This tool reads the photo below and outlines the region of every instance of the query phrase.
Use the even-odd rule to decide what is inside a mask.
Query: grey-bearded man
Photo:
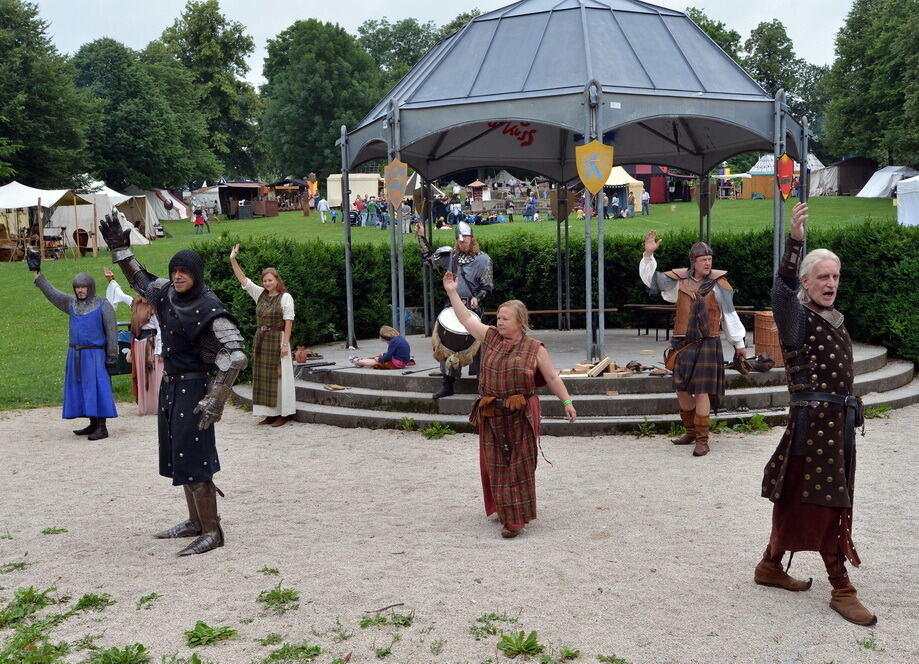
[[[478,241],[474,238],[471,225],[465,222],[458,222],[456,229],[457,238],[454,247],[444,246],[434,250],[425,236],[423,224],[417,223],[416,228],[422,259],[440,273],[451,272],[456,275],[457,289],[460,298],[467,307],[481,316],[483,300],[493,292],[493,270],[491,258],[479,248]],[[454,385],[462,370],[462,362],[450,367],[441,359],[442,386],[431,396],[434,400],[454,394]],[[479,354],[476,353],[469,358],[469,376],[478,375]],[[435,359],[445,352],[435,349]],[[447,302],[445,307],[451,306]]]
[[[242,337],[236,321],[213,292],[204,285],[204,262],[195,251],[181,250],[169,262],[169,279],[155,277],[139,264],[130,249],[130,232],[123,230],[117,220],[106,216],[99,229],[112,253],[113,262],[119,265],[133,288],[153,305],[160,324],[164,369],[159,396],[158,426],[160,475],[171,478],[174,486],[183,486],[189,514],[188,519],[153,536],[159,538],[196,537],[179,555],[201,554],[224,545],[224,535],[217,511],[216,494],[220,492],[213,483],[213,475],[220,470],[213,425],[221,419],[225,402],[239,373],[247,364]],[[210,381],[207,372],[216,366],[216,376]]]

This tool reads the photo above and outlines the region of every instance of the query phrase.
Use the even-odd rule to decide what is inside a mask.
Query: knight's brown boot
[[[198,515],[200,520],[202,531],[201,535],[177,554],[183,556],[199,554],[224,546],[224,536],[217,511],[216,495],[217,491],[213,482],[199,482],[190,485],[193,494]]]
[[[834,588],[831,593],[830,607],[848,621],[855,624],[865,626],[871,626],[877,624],[877,617],[864,606],[857,597],[856,589],[850,584],[842,588]]]
[[[692,454],[696,457],[705,456],[709,451],[708,438],[709,440],[709,434],[710,416],[705,416],[695,415],[694,419],[695,431],[695,446]]]
[[[158,538],[173,538],[196,537],[201,534],[201,527],[193,493],[189,485],[184,485],[184,489],[189,515],[188,519],[166,530],[154,534],[153,537]]]
[[[784,552],[772,556],[768,547],[762,559],[757,565],[754,571],[754,582],[760,585],[780,588],[795,592],[810,590],[812,583],[811,577],[806,581],[795,579],[786,573],[783,569],[781,562]]]
[[[685,432],[679,437],[670,441],[675,445],[687,445],[695,442],[695,423],[694,419],[695,415],[695,410],[681,410],[680,414],[681,419]]]

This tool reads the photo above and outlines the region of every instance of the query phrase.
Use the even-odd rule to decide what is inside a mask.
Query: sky
[[[341,25],[346,31],[356,35],[358,26],[369,18],[388,18],[391,22],[412,16],[422,22],[430,20],[441,26],[461,12],[473,8],[489,11],[510,4],[512,0],[469,0],[460,4],[419,0],[403,0],[391,4],[376,0],[288,0],[284,2],[253,2],[249,0],[221,0],[220,7],[225,17],[242,23],[257,47],[248,60],[250,70],[246,78],[256,86],[264,82],[261,72],[268,41],[297,20],[312,18]],[[82,44],[104,37],[111,37],[134,49],[141,49],[175,21],[185,6],[185,0],[37,0],[39,15],[50,24],[48,32],[59,51],[72,55]],[[768,0],[732,2],[728,0],[658,0],[652,4],[683,11],[690,5],[701,9],[711,18],[722,22],[746,39],[751,29],[760,23],[777,18],[783,22],[794,45],[797,56],[817,65],[830,65],[834,56],[834,39],[852,4],[851,0]]]

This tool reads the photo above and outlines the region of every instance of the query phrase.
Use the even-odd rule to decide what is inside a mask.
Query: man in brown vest
[[[727,271],[712,269],[712,250],[705,242],[694,243],[689,254],[689,268],[680,268],[658,273],[654,253],[661,243],[653,229],[644,240],[644,254],[639,266],[640,277],[652,293],[660,293],[664,300],[676,304],[675,321],[669,352],[676,354],[673,370],[673,384],[679,402],[681,419],[686,433],[671,442],[678,445],[695,444],[693,456],[705,456],[709,451],[708,441],[711,408],[717,409],[719,399],[724,393],[724,361],[720,338],[722,327],[726,337],[735,349],[735,356],[745,357],[745,330],[733,306],[733,290],[726,278]]]
[[[855,458],[855,429],[862,424],[861,400],[853,395],[853,352],[842,314],[834,306],[840,278],[840,260],[827,249],[816,249],[801,259],[808,205],[800,203],[794,208],[784,256],[774,281],[772,297],[773,312],[780,337],[790,394],[789,426],[765,468],[761,494],[774,503],[770,541],[754,573],[755,583],[795,591],[809,590],[812,582],[794,579],[781,567],[785,551],[819,551],[832,586],[830,607],[855,624],[869,626],[877,623],[877,617],[861,604],[844,565],[847,558],[856,568],[861,564],[851,536]]]

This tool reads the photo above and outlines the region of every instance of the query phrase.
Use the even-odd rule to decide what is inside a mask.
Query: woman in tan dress
[[[528,336],[528,310],[520,300],[504,302],[498,309],[496,326],[488,326],[473,318],[458,296],[456,277],[449,271],[444,276],[443,284],[459,321],[471,335],[482,343],[482,356],[478,383],[480,396],[474,404],[470,419],[478,428],[480,440],[480,465],[486,514],[490,515],[496,512],[503,527],[501,533],[504,538],[515,538],[528,522],[536,518],[535,470],[537,465],[540,424],[540,403],[535,391],[546,384],[563,404],[569,422],[575,422],[576,411],[563,382],[554,368],[549,355],[542,343]]]

